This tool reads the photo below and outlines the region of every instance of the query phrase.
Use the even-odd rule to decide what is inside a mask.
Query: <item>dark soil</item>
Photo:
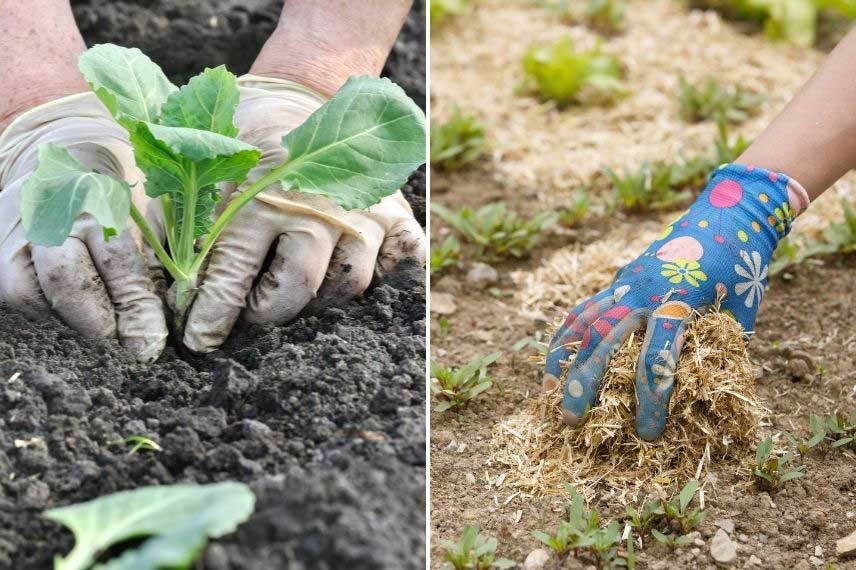
[[[69,531],[38,516],[47,508],[81,502],[116,491],[145,485],[233,480],[249,483],[257,497],[256,513],[236,533],[209,545],[197,567],[214,570],[300,568],[423,568],[425,564],[425,423],[424,411],[425,297],[423,268],[405,267],[344,308],[332,308],[281,327],[238,326],[222,349],[203,358],[189,358],[170,348],[155,365],[141,366],[114,341],[84,339],[55,319],[34,323],[0,307],[0,568],[47,569],[55,553],[66,553],[74,541]],[[275,23],[281,2],[255,0],[108,2],[95,0],[72,2],[87,43],[111,42],[140,47],[161,65],[174,82],[183,82],[206,67],[225,63],[235,73],[244,73]],[[424,104],[424,3],[418,1],[385,71]],[[133,456],[112,441],[131,435],[148,435],[164,448],[160,453],[142,451]],[[415,173],[405,193],[424,222],[424,173]]]

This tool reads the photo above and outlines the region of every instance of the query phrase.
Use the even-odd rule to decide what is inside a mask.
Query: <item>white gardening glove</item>
[[[266,189],[240,211],[218,238],[186,323],[184,343],[192,351],[204,353],[216,350],[228,335],[239,315],[250,322],[279,324],[289,321],[305,308],[343,302],[363,292],[369,285],[376,269],[381,275],[408,258],[424,265],[426,246],[425,235],[400,191],[367,210],[346,211],[328,199],[317,195],[283,191],[278,183]],[[287,153],[281,143],[283,136],[306,120],[325,100],[322,96],[293,82],[254,76],[240,77],[241,98],[235,116],[240,139],[260,149],[262,153],[260,162],[237,192],[283,161]],[[269,268],[253,286],[272,245],[277,248]],[[233,189],[226,188],[223,196],[228,196]]]
[[[142,361],[154,361],[163,350],[167,334],[163,306],[149,277],[148,269],[134,236],[128,230],[105,243],[101,226],[89,215],[81,216],[75,223],[70,237],[59,247],[32,246],[26,239],[19,212],[21,187],[36,167],[38,145],[50,142],[68,149],[75,158],[90,168],[128,182],[132,189],[132,200],[142,212],[146,212],[149,201],[144,192],[142,173],[136,166],[127,133],[113,119],[94,93],[81,93],[38,106],[21,115],[0,136],[0,301],[33,317],[49,314],[52,310],[70,326],[86,336],[117,338]]]

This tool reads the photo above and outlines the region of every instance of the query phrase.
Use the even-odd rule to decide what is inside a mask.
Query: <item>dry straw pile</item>
[[[664,485],[700,476],[709,463],[725,461],[744,464],[756,440],[756,428],[763,410],[754,393],[754,370],[750,363],[739,324],[721,313],[711,312],[697,318],[688,328],[676,376],[676,387],[671,399],[668,424],[660,439],[652,443],[639,439],[634,431],[636,363],[641,349],[643,331],[636,332],[615,355],[602,382],[598,401],[581,428],[571,429],[561,422],[561,389],[532,397],[521,413],[497,424],[493,430],[491,464],[506,472],[505,482],[528,494],[539,495],[563,492],[563,482],[570,482],[584,493],[603,483],[622,496],[632,495],[653,482]]]

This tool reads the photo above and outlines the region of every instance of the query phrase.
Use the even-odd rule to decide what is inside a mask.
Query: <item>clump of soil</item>
[[[52,569],[52,557],[71,549],[72,533],[40,516],[44,510],[146,485],[233,480],[248,483],[257,497],[255,514],[233,534],[209,544],[195,568],[210,570],[268,570],[275,568],[421,569],[425,566],[425,291],[423,267],[403,267],[345,306],[306,315],[287,325],[262,327],[240,324],[221,349],[203,358],[188,357],[170,347],[154,365],[142,366],[113,340],[84,339],[56,319],[32,322],[0,305],[0,568]],[[78,0],[72,6],[87,43],[109,42],[142,48],[179,84],[203,69],[225,63],[235,74],[245,73],[265,38],[273,30],[282,2],[274,0],[192,2],[185,0],[160,0],[155,2]],[[424,95],[424,2],[417,1],[384,71],[422,105]],[[130,435],[146,435],[161,445],[163,452],[127,455],[129,450],[112,442]],[[424,226],[424,172],[415,173],[403,191]]]
[[[700,476],[706,466],[725,461],[740,462],[750,456],[762,410],[754,391],[754,376],[740,324],[722,313],[712,312],[693,321],[688,327],[675,378],[675,389],[669,404],[669,419],[663,435],[655,442],[644,441],[637,437],[634,426],[636,368],[643,340],[641,331],[636,331],[616,353],[606,371],[597,402],[580,428],[569,428],[561,419],[562,389],[539,393],[529,400],[522,412],[498,423],[493,430],[492,461],[508,467],[507,483],[534,495],[564,492],[563,482],[572,482],[582,490],[592,489],[597,482],[611,487],[620,495],[632,494],[653,481],[666,485]]]

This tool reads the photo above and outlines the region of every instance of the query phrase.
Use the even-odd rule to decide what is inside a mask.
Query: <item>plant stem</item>
[[[292,165],[287,161],[277,167],[273,168],[234,198],[226,207],[211,227],[201,248],[190,267],[189,274],[197,273],[217,238],[229,222],[241,208],[269,185],[279,180],[284,172]]]
[[[139,228],[147,242],[148,242],[163,265],[176,281],[189,281],[189,276],[176,265],[163,247],[159,239],[146,221],[145,218],[132,202],[130,206],[130,213],[132,218]]]
[[[196,206],[198,194],[198,190],[196,182],[196,165],[191,163],[189,175],[184,194],[183,215],[177,258],[178,263],[183,267],[187,267],[194,258],[194,247],[195,225]],[[191,270],[189,273],[193,274],[195,271]]]

